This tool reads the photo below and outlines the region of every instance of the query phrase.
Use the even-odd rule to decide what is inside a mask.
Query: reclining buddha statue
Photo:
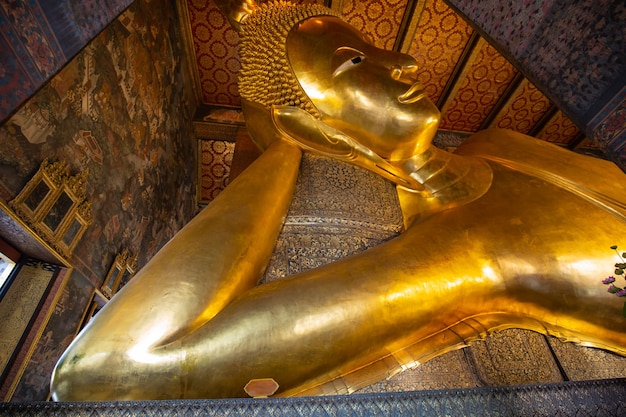
[[[250,380],[272,378],[279,386],[276,395],[285,396],[351,392],[396,372],[471,343],[499,329],[522,328],[626,355],[626,320],[622,315],[623,299],[609,295],[600,280],[612,272],[615,254],[609,248],[626,235],[625,174],[612,163],[571,152],[521,134],[499,129],[478,132],[452,153],[431,146],[440,115],[416,79],[416,62],[408,55],[376,48],[360,33],[323,6],[277,3],[257,5],[250,1],[225,3],[224,9],[241,38],[240,93],[249,133],[264,153],[173,238],[91,321],[60,358],[51,380],[54,400],[75,401],[241,397]],[[292,197],[303,151],[312,152],[360,166],[395,183],[406,227],[398,237],[355,255],[263,285],[257,285],[268,262]]]

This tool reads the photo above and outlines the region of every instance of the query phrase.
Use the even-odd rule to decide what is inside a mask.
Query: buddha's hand
[[[272,120],[276,128],[285,139],[296,144],[303,149],[360,166],[378,174],[397,184],[413,189],[419,190],[424,189],[422,185],[408,175],[408,173],[393,165],[368,148],[359,143],[355,139],[328,125],[300,108],[288,106],[273,106],[272,111]]]

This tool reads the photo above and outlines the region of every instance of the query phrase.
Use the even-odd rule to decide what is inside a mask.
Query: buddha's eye
[[[333,77],[338,75],[345,71],[350,69],[359,64],[365,60],[364,54],[359,51],[352,48],[341,48],[334,53],[333,60]]]

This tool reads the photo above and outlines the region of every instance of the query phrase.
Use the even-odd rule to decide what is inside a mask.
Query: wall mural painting
[[[495,8],[498,2],[471,0],[450,0],[449,2],[476,23],[517,62],[525,69],[530,69],[541,85],[546,86],[559,106],[587,122],[587,114],[611,85],[614,80],[618,80],[626,67],[620,48],[623,44],[623,2],[603,0],[599,1],[587,0],[572,2],[565,0],[508,2]],[[504,20],[512,23],[508,25],[501,25]]]
[[[93,222],[87,229],[71,258],[74,269],[27,368],[11,400],[46,399],[52,367],[73,336],[93,289],[101,283],[120,248],[127,248],[137,255],[139,268],[196,213],[196,144],[191,123],[195,99],[192,91],[183,89],[188,83],[177,13],[172,2],[151,0],[135,2],[87,46],[0,128],[0,194],[14,198],[37,170],[43,159],[64,160],[72,172],[88,171],[86,193],[92,204]]]
[[[594,134],[593,136],[599,139],[601,143],[605,143],[612,160],[625,170],[626,164],[626,86],[623,86],[615,95],[594,118],[590,123],[590,128]]]
[[[0,1],[0,73],[0,121],[4,121],[12,112],[42,85],[110,22],[130,4],[132,0],[32,0],[28,1]]]
[[[14,196],[45,157],[66,161],[74,171],[89,170],[87,193],[91,195],[94,223],[86,232],[84,238],[91,245],[78,245],[75,256],[92,268],[90,275],[102,280],[120,244],[138,253],[140,264],[156,252],[194,213],[195,174],[194,170],[195,148],[191,126],[184,121],[190,120],[191,91],[184,91],[181,71],[183,52],[173,7],[157,7],[152,3],[136,2],[90,44],[15,115],[0,128],[0,143],[7,151],[0,154],[0,183]]]

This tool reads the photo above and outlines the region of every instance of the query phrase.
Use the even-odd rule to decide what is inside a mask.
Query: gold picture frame
[[[67,165],[63,162],[50,163],[46,158],[42,163],[39,169],[14,200],[9,203],[14,211],[49,244],[66,257],[70,257],[77,244],[92,221],[91,214],[91,203],[86,200],[85,193],[87,170],[75,176],[69,176]]]
[[[87,304],[87,306],[84,311],[78,328],[76,334],[78,334],[100,310],[107,302],[108,304],[109,299],[97,289],[94,289]]]
[[[101,293],[105,295],[109,299],[133,277],[136,271],[137,255],[131,255],[129,250],[125,249],[121,253],[117,255],[100,289]]]

